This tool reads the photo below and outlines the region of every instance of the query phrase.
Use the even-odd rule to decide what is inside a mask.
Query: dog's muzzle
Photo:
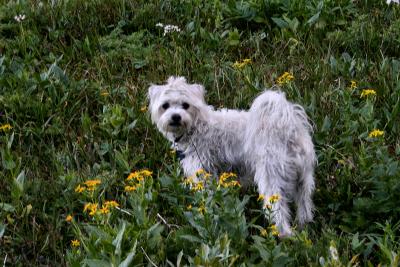
[[[169,124],[170,126],[177,127],[181,126],[182,117],[178,114],[173,114],[171,118],[171,122]]]

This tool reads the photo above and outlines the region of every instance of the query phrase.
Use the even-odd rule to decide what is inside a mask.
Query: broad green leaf
[[[15,133],[13,132],[10,137],[7,143],[7,148],[10,149],[11,149],[12,145],[12,144],[14,140]]]
[[[122,153],[117,150],[114,150],[116,162],[118,163],[118,165],[126,171],[128,171],[130,170],[130,166],[127,160],[126,161],[126,156],[122,154]]]
[[[284,28],[288,28],[289,26],[289,24],[284,20],[280,18],[273,18],[275,17],[271,18],[276,25],[280,28],[282,29]]]
[[[126,223],[127,222],[123,221],[116,238],[114,239],[112,243],[115,247],[115,254],[117,255],[121,255],[121,245],[123,237],[124,232],[125,232],[126,227]]]
[[[2,154],[2,164],[5,169],[10,170],[14,169],[16,166],[16,164],[12,157],[12,156],[8,151],[4,151]]]
[[[311,25],[315,23],[319,18],[320,16],[320,12],[318,12],[310,18],[306,23],[307,25]]]
[[[329,117],[330,116],[325,116],[322,127],[321,128],[321,132],[326,132],[330,131],[331,125],[331,121]]]
[[[136,240],[134,245],[132,249],[131,250],[131,251],[127,256],[124,261],[119,264],[119,267],[126,267],[130,266],[131,261],[132,262],[134,255],[135,257],[136,252],[137,240]]]
[[[90,267],[111,267],[112,265],[112,264],[108,262],[103,260],[93,259],[86,259],[83,261],[83,265],[88,265]]]
[[[181,250],[178,255],[177,258],[177,262],[176,267],[179,267],[180,266],[183,255],[183,251]]]
[[[111,235],[102,230],[98,227],[97,227],[90,225],[86,225],[84,226],[86,230],[89,234],[94,235],[99,238],[103,239],[104,241],[111,242],[112,237],[111,236]]]
[[[0,209],[1,209],[8,212],[14,212],[15,210],[14,206],[11,205],[7,203],[0,203]]]
[[[21,171],[21,172],[17,177],[16,179],[13,179],[13,184],[11,192],[13,199],[18,199],[23,194],[24,188],[25,175],[25,171]]]
[[[19,175],[17,176],[16,181],[21,191],[23,191],[24,187],[25,177],[25,171],[23,171],[25,170],[21,171]]]
[[[6,227],[6,225],[4,224],[0,224],[0,238],[2,238],[4,234]]]
[[[200,243],[202,243],[202,240],[195,236],[191,235],[180,235],[179,237],[183,239],[187,240],[191,242]]]

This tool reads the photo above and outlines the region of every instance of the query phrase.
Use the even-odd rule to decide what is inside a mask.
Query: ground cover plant
[[[400,165],[400,6],[381,0],[298,0],[190,1],[186,0],[142,1],[110,0],[16,1],[0,0],[0,263],[5,266],[278,266],[398,266],[400,254]],[[303,230],[297,229],[293,237],[279,240],[275,226],[270,222],[271,210],[261,206],[261,198],[253,187],[245,191],[236,181],[234,173],[225,173],[217,178],[199,169],[199,183],[183,176],[174,152],[150,122],[147,112],[146,92],[150,83],[163,83],[169,75],[181,75],[206,87],[207,102],[219,108],[246,109],[263,88],[279,85],[290,99],[303,105],[315,127],[314,141],[318,157],[316,173],[315,220]],[[280,201],[276,195],[270,202]]]

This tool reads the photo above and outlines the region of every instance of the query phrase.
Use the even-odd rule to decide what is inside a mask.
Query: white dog
[[[249,111],[227,110],[229,109],[216,110],[204,102],[204,87],[197,84],[188,84],[184,77],[170,77],[166,85],[152,85],[149,89],[149,93],[151,118],[163,135],[175,145],[184,155],[180,162],[187,176],[191,176],[201,168],[213,174],[230,171],[237,173],[242,184],[253,181],[258,187],[258,192],[265,196],[265,206],[269,197],[275,194],[281,196],[280,200],[273,205],[273,219],[277,226],[281,236],[291,235],[289,201],[294,201],[297,205],[297,220],[300,226],[313,220],[313,205],[311,197],[314,190],[314,179],[313,175],[316,158],[311,137],[312,128],[308,121],[306,113],[300,105],[289,103],[282,92],[267,90],[256,98]]]

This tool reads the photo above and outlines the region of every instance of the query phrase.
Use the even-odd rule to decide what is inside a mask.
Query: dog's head
[[[153,123],[157,125],[158,129],[167,137],[176,138],[191,130],[199,117],[202,109],[206,106],[204,99],[204,87],[197,84],[187,84],[185,77],[170,77],[165,85],[151,85],[148,91],[148,96],[150,101],[149,110],[151,113],[151,119]]]

